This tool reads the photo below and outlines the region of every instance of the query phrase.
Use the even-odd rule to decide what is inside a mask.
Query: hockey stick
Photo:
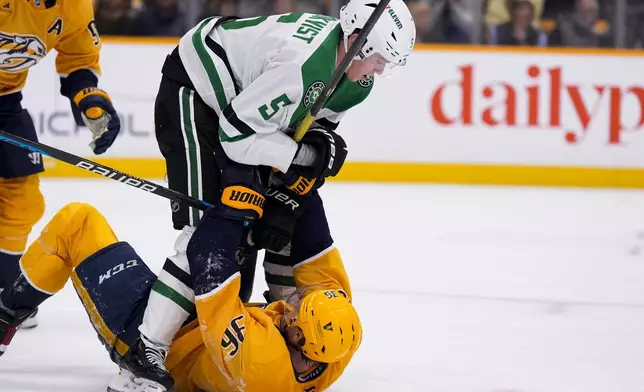
[[[343,59],[334,72],[329,82],[324,88],[310,110],[305,117],[300,123],[295,133],[294,138],[295,142],[300,142],[303,137],[310,127],[318,114],[328,99],[355,57],[366,41],[367,37],[390,2],[390,0],[381,0],[378,4],[353,43],[349,48]]]
[[[77,156],[47,145],[25,139],[0,130],[0,140],[31,151],[62,161],[80,168],[103,176],[125,184],[157,195],[172,200],[184,202],[191,207],[203,210],[213,205],[204,201],[196,199],[181,193],[145,180],[122,172],[100,164]]]

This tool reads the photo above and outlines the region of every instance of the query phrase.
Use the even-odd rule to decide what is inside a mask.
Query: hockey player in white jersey
[[[271,300],[283,298],[296,289],[291,267],[333,246],[318,189],[326,178],[338,175],[347,155],[346,143],[335,131],[344,113],[367,98],[374,82],[374,76],[389,72],[392,67],[405,65],[414,45],[416,26],[403,0],[392,0],[374,27],[363,46],[319,114],[316,122],[299,144],[289,135],[314,103],[376,6],[377,0],[351,0],[341,11],[340,20],[323,15],[297,13],[242,19],[231,17],[214,17],[203,20],[182,38],[163,66],[163,75],[155,105],[155,122],[157,141],[166,162],[169,187],[197,198],[226,206],[218,212],[231,221],[243,222],[233,226],[246,231],[237,254],[241,275],[240,297],[245,302],[250,298],[258,248],[268,249],[264,264]],[[169,389],[173,382],[159,358],[164,358],[173,337],[193,309],[194,295],[189,265],[179,257],[169,257],[150,296],[139,340],[122,362],[122,366],[137,377],[152,380]],[[203,213],[180,202],[171,202],[174,229],[190,233],[200,220]],[[296,227],[297,218],[314,209],[319,218],[305,219],[309,227]],[[308,233],[291,240],[294,230]]]

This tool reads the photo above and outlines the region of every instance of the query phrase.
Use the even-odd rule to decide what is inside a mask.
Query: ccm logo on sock
[[[106,272],[106,273],[99,276],[99,285],[110,278],[119,273],[127,269],[135,267],[141,264],[135,259],[117,265]]]

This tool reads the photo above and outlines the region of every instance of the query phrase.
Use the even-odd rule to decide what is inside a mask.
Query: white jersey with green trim
[[[342,31],[338,20],[325,15],[292,13],[245,19],[233,19],[217,24],[219,18],[209,18],[199,23],[180,40],[179,53],[183,64],[197,92],[208,106],[213,108],[219,117],[219,138],[223,148],[230,159],[243,164],[272,166],[286,173],[297,150],[297,144],[284,132],[301,121],[320,94],[336,68],[338,47],[342,40]],[[337,124],[346,111],[363,101],[372,89],[373,77],[353,83],[344,77],[318,115],[318,119],[322,118]]]

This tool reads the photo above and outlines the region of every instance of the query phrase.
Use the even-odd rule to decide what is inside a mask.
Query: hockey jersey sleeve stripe
[[[182,38],[179,44],[179,54],[186,70],[201,98],[219,115],[225,107],[236,95],[235,87],[232,76],[228,73],[226,65],[222,59],[205,44],[206,36],[214,28],[217,18],[210,18],[205,20]]]
[[[222,29],[227,30],[236,30],[245,28],[255,26],[263,22],[268,19],[268,16],[260,16],[253,18],[239,19],[231,20],[226,22],[221,25]]]
[[[214,53],[222,60],[231,79],[233,83],[235,90],[236,95],[240,94],[240,89],[234,78],[234,74],[226,53],[222,46],[220,45],[214,40],[209,36],[207,36],[205,42],[209,49]]]
[[[250,136],[241,134],[236,136],[231,137],[227,135],[220,124],[219,128],[218,135],[221,142],[234,142],[248,138]]]
[[[223,112],[223,115],[230,125],[234,127],[238,132],[244,135],[249,136],[255,134],[255,131],[243,121],[238,117],[233,107],[232,103],[226,107]]]
[[[224,92],[223,86],[216,67],[203,43],[202,34],[202,30],[208,22],[203,22],[197,31],[192,35],[192,42],[204,69],[205,70],[218,102],[220,110],[227,105],[227,101]]]

